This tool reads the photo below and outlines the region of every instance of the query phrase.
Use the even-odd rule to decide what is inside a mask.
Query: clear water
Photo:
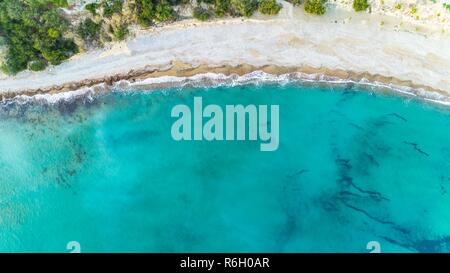
[[[83,252],[366,252],[366,244],[370,241],[379,241],[382,252],[419,252],[450,251],[450,110],[403,97],[368,92],[356,87],[309,87],[291,84],[283,86],[273,85],[173,89],[150,92],[116,92],[96,96],[91,102],[81,99],[52,105],[37,103],[3,105],[0,109],[0,252],[67,252],[66,245],[69,241],[79,241]],[[195,96],[202,96],[204,104],[280,104],[280,148],[275,152],[259,152],[259,142],[175,142],[169,135],[173,120],[169,115],[173,106],[180,103],[191,105]]]

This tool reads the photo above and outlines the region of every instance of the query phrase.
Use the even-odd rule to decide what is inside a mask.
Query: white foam
[[[202,87],[236,86],[243,85],[252,84],[256,85],[273,83],[283,85],[290,83],[330,84],[335,85],[348,84],[350,83],[365,87],[373,91],[385,89],[404,95],[421,98],[428,101],[445,105],[450,105],[450,97],[434,92],[426,90],[377,82],[372,82],[364,78],[359,81],[355,81],[347,79],[342,79],[335,77],[331,77],[321,74],[308,74],[299,72],[277,75],[271,74],[261,71],[256,71],[240,76],[236,74],[227,75],[220,73],[202,73],[187,77],[169,76],[165,76],[150,78],[132,83],[124,80],[117,83],[110,87],[103,84],[77,90],[52,94],[38,94],[33,96],[19,95],[12,100],[21,103],[33,101],[53,104],[61,102],[68,102],[80,97],[85,97],[88,101],[93,99],[95,95],[98,91],[113,90],[119,92],[133,91],[139,88],[145,89],[150,91],[163,88],[172,87],[182,88],[187,86]]]
[[[41,94],[31,95],[33,96],[25,95],[19,95],[13,98],[6,101],[6,103],[12,102],[16,102],[20,104],[26,104],[24,103],[34,102],[50,104],[55,104],[63,102],[69,102],[75,99],[82,97],[88,100],[88,101],[92,101],[96,93],[98,93],[98,90],[106,90],[105,84],[101,84],[93,87],[87,87],[76,90],[56,93],[52,94],[51,93]]]

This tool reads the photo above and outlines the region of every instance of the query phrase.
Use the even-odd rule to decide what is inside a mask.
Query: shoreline
[[[392,28],[379,26],[376,16],[368,14],[359,14],[351,20],[347,20],[349,13],[334,10],[330,15],[322,18],[307,15],[300,9],[283,2],[285,6],[279,16],[275,18],[229,19],[206,22],[199,22],[188,20],[149,30],[137,32],[134,38],[122,43],[112,45],[108,48],[93,50],[75,56],[63,64],[38,73],[24,72],[12,77],[0,77],[0,95],[3,100],[22,95],[53,94],[88,88],[112,88],[115,84],[125,81],[133,83],[164,76],[188,77],[204,73],[218,73],[226,75],[244,75],[258,70],[275,75],[298,73],[309,75],[322,75],[327,77],[356,82],[365,81],[415,89],[419,93],[439,94],[444,97],[450,98],[450,51],[444,50],[450,47],[450,40],[447,36],[427,37],[420,33],[402,32]]]
[[[42,98],[51,102],[56,102],[87,94],[99,94],[118,90],[123,91],[136,90],[136,92],[144,92],[162,88],[183,87],[190,84],[196,86],[199,82],[201,87],[208,86],[242,84],[260,82],[264,83],[271,82],[295,83],[321,85],[346,85],[351,84],[362,86],[368,89],[393,95],[399,95],[413,97],[426,102],[436,103],[441,105],[450,106],[450,97],[446,91],[433,89],[426,86],[416,85],[409,81],[403,81],[395,78],[378,75],[372,75],[368,73],[359,73],[323,68],[319,69],[310,67],[280,67],[273,65],[268,65],[261,67],[256,67],[246,64],[235,66],[228,66],[210,67],[206,65],[191,67],[181,63],[177,63],[165,70],[134,71],[126,75],[119,75],[85,82],[69,84],[47,90],[33,90],[26,93],[22,92],[16,93],[6,93],[11,96],[2,95],[2,102],[20,99]]]
[[[435,92],[450,98],[449,94],[443,90],[437,89],[424,85],[416,84],[409,80],[403,80],[388,76],[373,74],[366,72],[357,72],[342,70],[325,68],[305,67],[295,67],[272,65],[265,65],[260,67],[247,64],[242,64],[235,66],[228,65],[216,66],[203,65],[195,66],[179,62],[174,62],[164,69],[151,69],[133,70],[125,74],[118,74],[106,77],[94,79],[90,79],[79,82],[71,82],[56,86],[11,92],[0,93],[3,100],[22,95],[31,96],[42,94],[55,94],[73,91],[88,88],[98,88],[101,84],[103,90],[111,90],[117,85],[124,81],[131,83],[138,88],[151,88],[151,84],[145,84],[145,81],[158,78],[170,76],[175,77],[191,77],[207,73],[222,74],[226,76],[230,76],[234,75],[241,76],[259,71],[276,76],[287,74],[300,73],[314,77],[319,76],[345,81],[349,81],[357,83],[366,80],[370,83],[380,83],[387,86],[391,85],[399,87],[409,88],[417,90],[423,90],[427,92]]]

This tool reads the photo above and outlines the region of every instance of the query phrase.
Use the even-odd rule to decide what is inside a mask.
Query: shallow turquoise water
[[[291,84],[282,86],[274,85],[174,89],[150,92],[116,92],[97,96],[91,101],[81,99],[52,105],[36,103],[3,105],[0,109],[0,251],[67,252],[66,245],[69,241],[79,241],[83,252],[339,252],[368,252],[365,245],[370,241],[379,241],[382,252],[417,252],[450,251],[450,110],[403,97],[369,93],[358,87],[308,87]],[[280,104],[280,148],[274,152],[259,152],[259,142],[239,141],[229,142],[175,142],[169,133],[174,119],[169,115],[173,106],[180,103],[192,105],[194,96],[202,96],[204,104]]]

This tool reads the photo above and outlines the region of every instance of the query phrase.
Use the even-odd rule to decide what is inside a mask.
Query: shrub
[[[68,5],[68,1],[66,0],[51,0],[50,2],[54,4],[55,6],[60,7],[66,8],[70,5]]]
[[[85,42],[90,43],[96,43],[100,41],[101,22],[99,23],[95,23],[92,19],[88,18],[79,24],[79,25],[77,29],[77,33]]]
[[[215,8],[215,15],[219,17],[223,17],[228,11],[229,13],[230,5],[230,0],[215,0],[214,4]]]
[[[446,4],[447,3],[443,3],[443,7],[449,11],[450,11],[450,3]]]
[[[98,4],[96,3],[89,3],[91,4],[87,4],[85,7],[85,10],[89,11],[92,15],[93,16],[95,16],[97,13]]]
[[[114,27],[113,28],[113,34],[115,39],[119,41],[125,40],[129,33],[128,25],[126,24],[120,24]]]
[[[238,15],[243,16],[250,17],[258,8],[258,1],[256,0],[231,0],[231,6]]]
[[[366,1],[368,0],[354,0],[353,3],[353,9],[358,12],[358,11],[362,11],[366,10],[369,6],[368,2]]]
[[[49,28],[47,31],[48,35],[51,39],[57,39],[60,35],[59,31],[57,29],[53,28]]]
[[[117,14],[122,12],[123,4],[123,0],[104,0],[101,4],[103,8],[103,16],[108,18],[112,17],[113,14]]]
[[[196,7],[193,11],[193,17],[201,21],[207,21],[210,17],[210,16],[209,12],[205,9],[201,7]]]
[[[15,74],[28,68],[39,69],[48,62],[52,64],[58,64],[67,59],[78,52],[78,48],[72,39],[65,38],[68,28],[68,22],[63,18],[58,10],[59,6],[65,6],[68,2],[63,0],[59,1],[51,0],[29,1],[3,0],[0,3],[0,28],[6,44],[7,48],[3,64],[1,69],[9,74]],[[36,60],[42,60],[40,63]]]
[[[326,1],[324,0],[306,0],[305,3],[304,8],[306,12],[312,14],[321,15],[325,14],[326,10],[325,5],[324,5]]]
[[[289,2],[294,6],[298,6],[302,4],[302,0],[291,0],[287,1]]]
[[[31,57],[36,53],[32,52],[28,52],[24,50],[24,48],[19,47],[15,47],[9,43],[8,48],[5,57],[5,59],[1,67],[2,71],[6,73],[7,74],[13,75],[21,71],[26,69]]]
[[[169,20],[173,19],[174,15],[174,11],[172,7],[170,6],[168,2],[164,1],[162,1],[158,3],[155,9],[155,19],[160,22],[168,21]]]
[[[78,52],[78,49],[75,43],[71,40],[63,39],[53,43],[48,41],[41,43],[40,42],[35,45],[41,52],[43,57],[52,65],[58,65]]]
[[[276,0],[262,0],[259,4],[259,11],[263,14],[270,15],[274,15],[278,14],[282,7],[282,6],[275,1]]]
[[[170,4],[173,5],[185,5],[190,3],[190,0],[169,0]]]
[[[47,67],[47,63],[43,60],[34,60],[36,61],[31,61],[28,66],[29,69],[33,71],[41,71],[43,70]]]
[[[214,4],[215,0],[196,0],[197,4],[199,4],[203,3],[207,4],[211,5],[209,4]]]
[[[142,26],[144,27],[148,27],[152,22],[154,17],[153,7],[153,3],[149,0],[136,0],[135,5],[135,11],[137,14],[138,23]]]

